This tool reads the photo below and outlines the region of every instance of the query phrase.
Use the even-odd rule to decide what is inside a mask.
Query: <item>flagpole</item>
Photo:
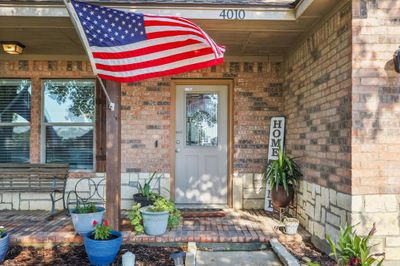
[[[106,96],[108,103],[108,108],[113,111],[114,111],[115,104],[111,101],[110,97],[108,94],[104,84],[102,80],[98,75],[92,53],[90,51],[90,46],[85,35],[82,27],[78,21],[79,21],[79,19],[77,15],[73,6],[72,5],[70,0],[63,0],[64,3],[70,16],[72,22],[74,26],[78,33],[78,35],[80,39],[84,46],[87,55],[91,64],[92,70],[99,81],[100,84],[103,91]]]

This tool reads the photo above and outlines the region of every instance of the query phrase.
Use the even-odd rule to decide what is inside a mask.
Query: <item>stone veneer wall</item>
[[[234,99],[234,145],[233,149],[234,155],[233,167],[234,173],[234,207],[239,208],[263,208],[265,191],[259,176],[266,162],[270,116],[282,115],[282,92],[281,59],[264,62],[253,59],[226,62],[222,65],[175,76],[174,78],[189,79],[228,79],[233,81],[234,85],[233,95]],[[128,179],[134,179],[138,176],[144,176],[156,170],[163,173],[167,177],[163,182],[164,191],[169,190],[169,178],[170,174],[169,155],[171,116],[170,112],[172,83],[171,77],[165,77],[139,82],[122,84],[122,190],[122,208],[130,208],[130,195],[134,193],[134,189],[128,186]],[[89,63],[85,61],[46,61],[34,60],[0,61],[0,78],[29,78],[32,82],[31,163],[40,162],[40,146],[41,79],[50,78],[93,78]],[[45,194],[13,195],[5,193],[0,196],[0,208],[30,209],[43,208],[50,209],[50,202],[45,203],[49,196]],[[71,173],[71,179],[68,183],[69,190],[76,182],[74,178],[103,176],[103,173]]]
[[[299,43],[290,53],[285,61],[284,113],[287,117],[286,140],[286,149],[291,156],[296,157],[301,166],[304,177],[299,188],[297,204],[297,212],[302,225],[313,235],[312,239],[315,245],[324,249],[326,232],[336,237],[340,226],[350,221],[351,201],[351,67],[351,1],[338,1],[336,8],[323,18]]]
[[[352,134],[352,177],[353,211],[351,219],[353,224],[358,224],[358,230],[365,234],[371,227],[376,221],[377,231],[375,239],[378,244],[375,251],[386,252],[385,265],[400,265],[400,197],[400,100],[400,75],[394,71],[393,56],[394,51],[398,49],[400,41],[400,1],[386,0],[373,1],[355,0],[352,7],[353,16],[352,25],[353,38],[352,65],[352,81],[353,85],[352,98],[353,111]]]

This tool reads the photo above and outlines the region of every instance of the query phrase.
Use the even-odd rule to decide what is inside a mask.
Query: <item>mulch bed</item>
[[[9,251],[3,265],[8,266],[31,266],[35,265],[39,266],[65,266],[69,265],[74,266],[78,265],[83,266],[90,265],[83,246],[56,246],[50,249],[29,247],[23,247],[14,245],[10,247]],[[121,257],[125,252],[130,251],[136,255],[136,265],[139,266],[162,266],[174,265],[173,261],[169,258],[171,253],[177,251],[183,251],[179,248],[171,247],[162,247],[126,244],[121,246],[120,252],[114,264],[112,265],[121,265],[122,261]]]
[[[298,243],[294,244],[288,243],[282,243],[292,255],[296,257],[299,261],[300,262],[305,262],[304,258],[305,259],[308,259],[314,263],[318,263],[322,266],[333,266],[337,265],[335,261],[331,259],[328,255],[322,253],[315,248],[312,243],[308,242],[307,240],[303,240],[303,243],[299,245]]]

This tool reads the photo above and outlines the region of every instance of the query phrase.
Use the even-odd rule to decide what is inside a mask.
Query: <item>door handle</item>
[[[178,153],[182,150],[178,148],[177,148],[175,149],[176,153]]]

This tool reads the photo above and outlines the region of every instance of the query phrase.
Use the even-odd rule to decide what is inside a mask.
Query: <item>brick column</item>
[[[32,83],[31,109],[31,124],[30,147],[30,157],[31,163],[40,163],[40,144],[41,122],[41,86],[41,82],[40,78],[36,77],[32,77],[31,81]]]

